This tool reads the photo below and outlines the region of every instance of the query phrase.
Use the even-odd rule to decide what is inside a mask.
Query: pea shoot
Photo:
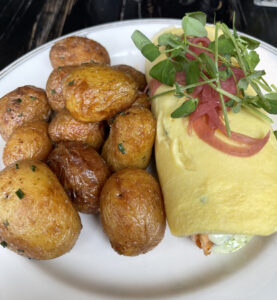
[[[188,98],[171,115],[172,118],[178,118],[187,116],[194,112],[198,104],[198,99],[190,95],[197,86],[207,84],[219,94],[220,103],[224,119],[227,134],[231,137],[231,132],[228,117],[227,109],[231,109],[233,113],[239,113],[242,108],[246,109],[260,118],[270,122],[272,121],[263,110],[271,114],[277,114],[277,87],[273,85],[269,85],[264,78],[265,70],[255,70],[260,61],[259,54],[254,50],[259,46],[259,42],[248,37],[238,35],[234,25],[235,23],[235,15],[233,19],[233,33],[226,24],[219,22],[215,22],[215,39],[206,46],[202,44],[195,43],[188,37],[207,37],[206,24],[206,14],[199,12],[192,12],[185,15],[182,20],[182,26],[183,34],[179,35],[167,32],[159,36],[157,45],[151,42],[144,34],[139,31],[135,31],[132,35],[132,39],[136,46],[147,59],[152,62],[163,54],[164,58],[152,67],[149,73],[151,77],[162,83],[172,87],[172,89],[151,97],[153,98],[172,93],[176,97],[180,98],[184,97]],[[221,87],[221,83],[231,77],[234,78],[236,85],[236,95],[232,94],[226,91]],[[177,84],[176,75],[179,72],[185,72],[186,85]],[[238,82],[232,68],[238,65],[244,75]],[[247,95],[246,90],[250,87],[255,90],[256,96]],[[198,55],[190,49],[191,46],[204,50]],[[226,103],[224,100],[224,95],[230,99]],[[189,56],[194,58],[188,59]]]

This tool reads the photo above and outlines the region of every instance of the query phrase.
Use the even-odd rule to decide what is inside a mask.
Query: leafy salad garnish
[[[152,98],[173,92],[176,97],[185,97],[189,98],[178,108],[172,113],[171,117],[176,118],[187,116],[194,112],[198,104],[198,99],[190,95],[197,86],[207,84],[213,89],[219,93],[221,106],[224,117],[225,126],[228,136],[231,136],[231,132],[228,118],[227,109],[232,109],[233,113],[238,113],[242,107],[250,111],[261,118],[273,122],[260,108],[272,114],[277,114],[277,90],[276,86],[268,84],[264,78],[265,70],[255,70],[260,60],[259,55],[255,50],[260,44],[260,42],[248,37],[239,35],[235,28],[235,18],[233,18],[233,30],[231,31],[226,24],[219,22],[215,22],[215,40],[209,43],[208,47],[190,41],[190,37],[207,37],[206,22],[206,14],[202,12],[192,12],[185,15],[182,20],[183,35],[178,35],[167,32],[158,37],[158,45],[153,44],[144,34],[136,30],[132,35],[132,39],[145,58],[152,62],[162,54],[166,54],[166,58],[162,60],[153,66],[150,71],[150,76],[159,81],[174,88],[163,93],[154,95]],[[235,96],[228,92],[221,87],[220,82],[226,80],[232,76],[235,79],[237,91]],[[177,72],[185,72],[186,80],[186,85],[178,84],[175,80]],[[244,77],[237,82],[232,67],[239,67],[243,71]],[[190,46],[206,50],[198,55],[190,50]],[[255,91],[256,96],[250,96],[246,92],[249,86]],[[194,60],[187,59],[187,54],[193,56]],[[224,102],[224,96],[228,97],[230,101]]]

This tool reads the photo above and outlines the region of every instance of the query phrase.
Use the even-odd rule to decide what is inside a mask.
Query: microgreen
[[[179,107],[171,113],[171,117],[174,118],[178,118],[187,116],[193,112],[194,112],[196,108],[198,103],[198,99],[196,98],[192,98],[188,100],[187,100]]]
[[[177,118],[187,116],[197,109],[198,100],[190,95],[196,86],[207,84],[219,94],[220,103],[223,114],[227,134],[230,136],[231,132],[228,118],[227,107],[231,109],[233,113],[239,113],[242,108],[269,122],[273,122],[264,112],[261,108],[267,112],[273,114],[277,114],[277,87],[274,85],[270,85],[264,80],[265,70],[255,70],[259,64],[260,60],[259,56],[255,49],[259,46],[260,42],[248,37],[239,35],[236,30],[235,25],[235,14],[233,18],[233,32],[228,28],[226,24],[219,22],[215,22],[215,40],[206,47],[202,44],[193,43],[190,37],[207,37],[207,32],[205,28],[206,22],[206,15],[201,12],[192,12],[186,14],[182,20],[182,25],[183,33],[179,35],[171,33],[165,33],[159,36],[157,45],[151,42],[143,33],[136,31],[132,34],[132,39],[137,47],[148,60],[152,61],[164,53],[164,59],[155,64],[149,72],[150,76],[164,84],[172,87],[172,89],[150,97],[154,98],[172,93],[178,98],[186,97],[187,99],[171,114],[172,118]],[[222,83],[232,76],[236,84],[236,94],[229,93],[221,87]],[[245,75],[238,82],[232,68],[238,65]],[[185,86],[181,85],[176,82],[176,74],[179,72],[185,72]],[[256,92],[256,96],[251,96],[247,95],[247,90],[250,86]],[[198,55],[190,49],[192,47],[206,50]],[[224,95],[230,99],[226,103],[224,99]],[[194,59],[188,59],[189,54]]]

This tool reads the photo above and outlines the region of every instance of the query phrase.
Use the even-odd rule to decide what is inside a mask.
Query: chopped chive
[[[17,170],[18,168],[19,170],[19,164],[17,163],[15,165]]]
[[[31,96],[29,97],[33,100],[36,100],[37,98],[38,97]]]
[[[9,226],[9,222],[8,221],[4,221],[3,224],[5,226]]]
[[[55,89],[51,89],[51,94],[56,94],[56,90]]]
[[[23,191],[20,189],[19,189],[15,192],[19,199],[23,199],[25,195]]]
[[[62,56],[58,57],[63,60],[65,58]]]
[[[35,165],[31,165],[30,167],[33,172],[37,171],[36,170],[36,166]]]
[[[3,241],[0,243],[3,248],[6,248],[8,245],[6,241]]]
[[[74,84],[74,80],[73,80],[69,82],[68,81],[67,85],[70,86]]]
[[[11,112],[13,110],[11,108],[7,108],[7,112]]]
[[[119,145],[118,143],[118,148],[121,153],[124,154],[126,153],[125,148],[124,148],[122,143],[120,143]]]
[[[23,102],[22,101],[22,99],[20,98],[18,98],[14,100],[14,102],[19,103]]]

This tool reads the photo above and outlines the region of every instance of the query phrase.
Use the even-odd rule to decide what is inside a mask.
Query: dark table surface
[[[236,12],[236,26],[238,30],[254,36],[277,47],[277,8],[262,7],[254,5],[253,0],[224,0],[220,1],[216,0],[159,0],[0,0],[0,70],[22,55],[44,43],[62,35],[87,27],[108,22],[130,19],[147,18],[182,18],[186,12],[200,10],[207,13],[209,22],[213,22],[215,17],[231,26],[233,13]]]

